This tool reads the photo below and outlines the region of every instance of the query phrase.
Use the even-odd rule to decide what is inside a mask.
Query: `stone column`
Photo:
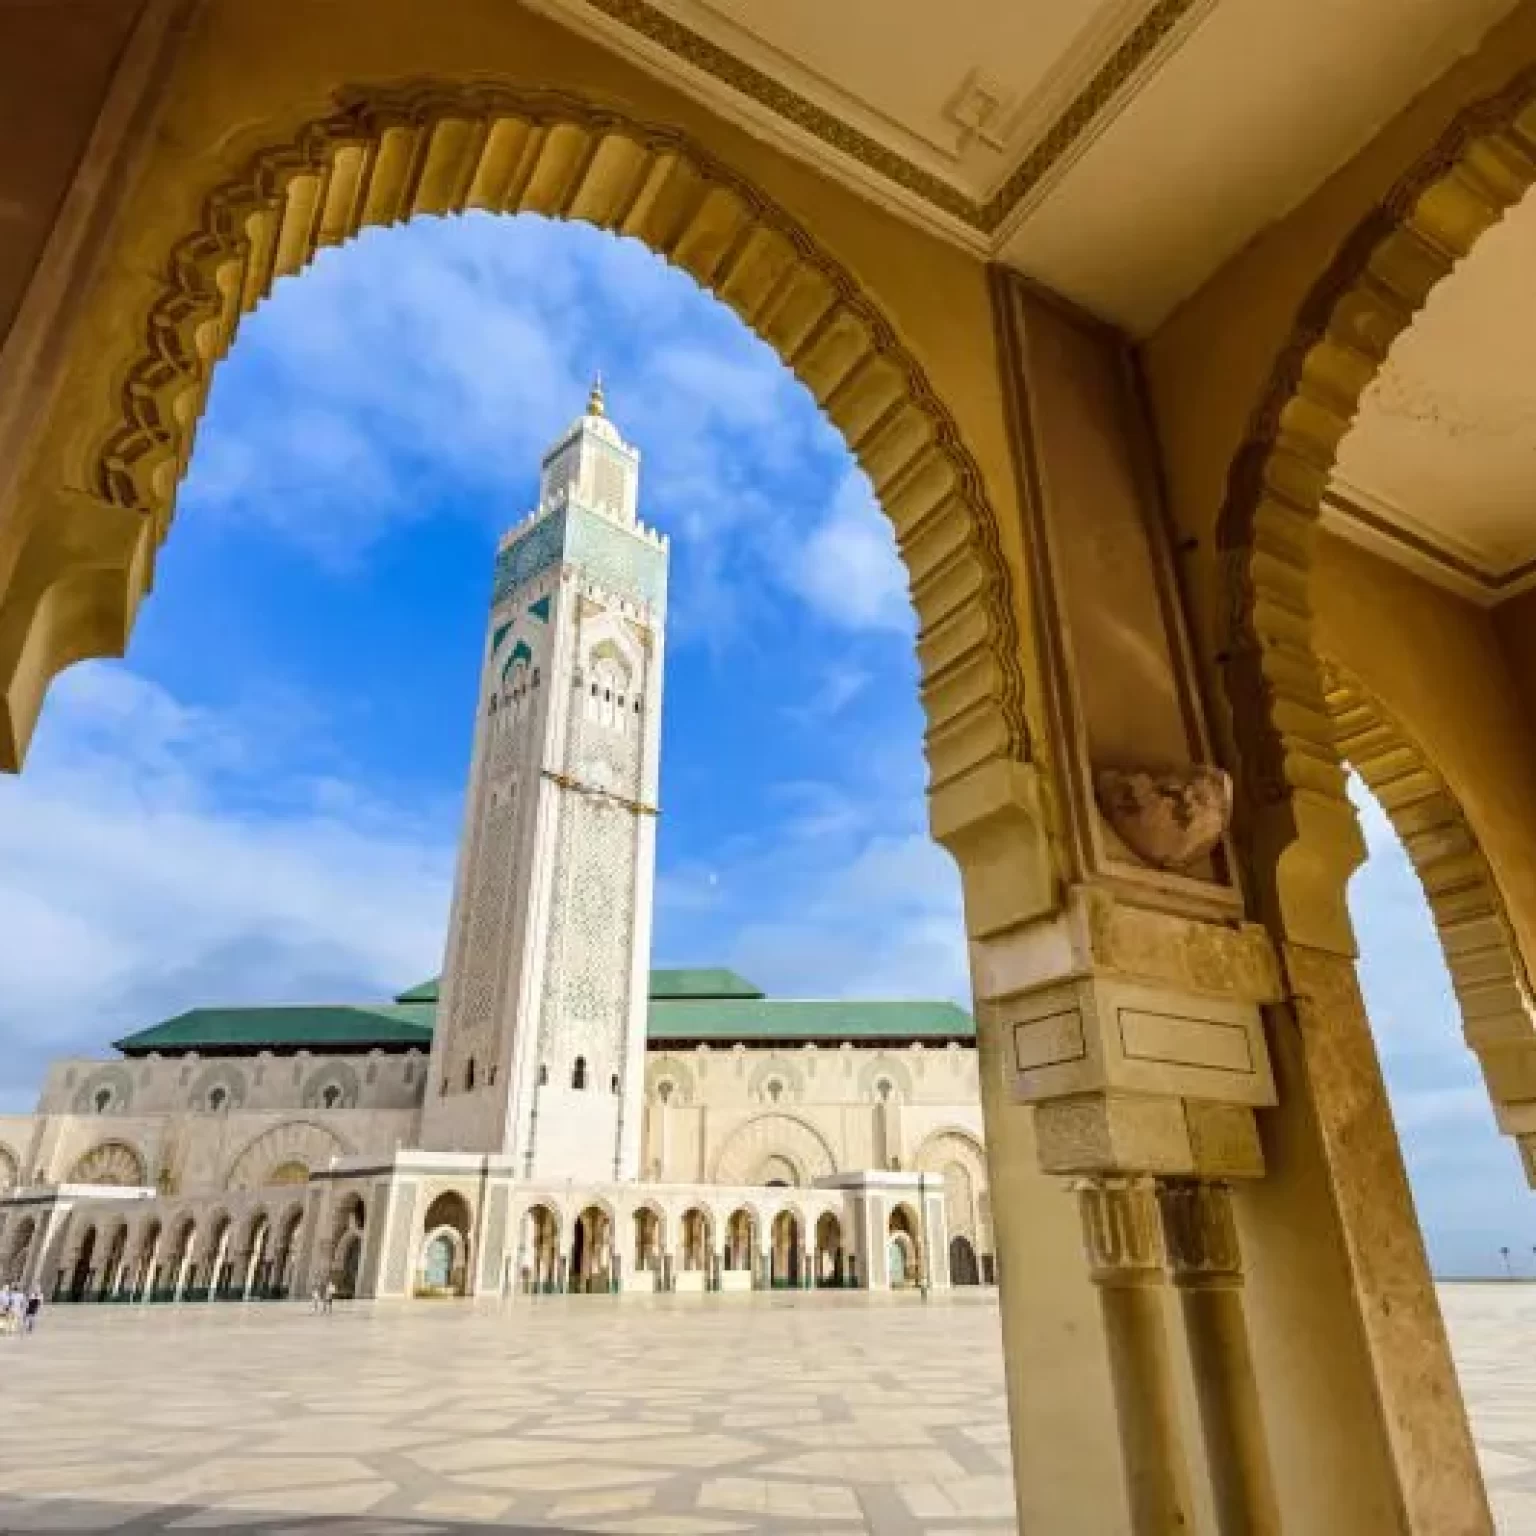
[[[1228,1185],[1214,1181],[1183,1179],[1158,1181],[1157,1199],[1168,1260],[1180,1298],[1210,1471],[1218,1526],[1223,1536],[1280,1536],[1280,1524],[1242,1300],[1242,1265]]]
[[[1132,1177],[1100,1177],[1079,1181],[1077,1191],[1090,1274],[1098,1287],[1112,1374],[1131,1524],[1135,1536],[1177,1536],[1192,1529],[1189,1472],[1179,1424],[1179,1410],[1173,1382],[1163,1294],[1165,1287],[1157,1204],[1152,1180]]]

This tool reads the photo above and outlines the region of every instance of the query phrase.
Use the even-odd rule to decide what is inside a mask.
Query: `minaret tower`
[[[640,458],[607,418],[600,379],[593,386],[586,410],[543,458],[537,510],[500,540],[446,960],[421,1132],[425,1149],[506,1154],[520,1178],[605,1180],[638,1178],[654,868],[667,566],[667,541],[636,520]]]

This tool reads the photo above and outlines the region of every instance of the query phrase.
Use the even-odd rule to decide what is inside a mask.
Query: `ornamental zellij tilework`
[[[730,969],[655,970],[650,966],[669,545],[639,519],[640,453],[621,436],[596,385],[585,409],[543,458],[536,508],[502,539],[497,553],[444,974],[383,1002],[287,1007],[201,1007],[123,1036],[114,1059],[55,1062],[33,1114],[0,1117],[0,1279],[40,1286],[59,1300],[162,1303],[289,1297],[327,1288],[358,1296],[588,1291],[615,1294],[785,1288],[989,1284],[994,1268],[972,1019],[948,1000],[813,1001],[773,998]]]

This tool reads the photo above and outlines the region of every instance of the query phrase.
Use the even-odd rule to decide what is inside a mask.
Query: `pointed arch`
[[[85,555],[61,556],[59,538],[36,540],[11,586],[18,654],[0,656],[0,699],[9,702],[19,679],[30,684],[0,725],[0,748],[16,767],[49,678],[83,655],[122,653],[158,545],[166,535],[214,366],[230,347],[240,323],[280,278],[301,271],[321,247],[343,243],[366,227],[479,209],[578,220],[643,242],[730,306],[805,384],[843,436],[893,523],[921,624],[920,660],[932,783],[936,788],[995,758],[1024,762],[1029,755],[1023,648],[1000,531],[974,460],[918,361],[850,273],[806,228],[680,130],[641,121],[561,91],[417,84],[339,91],[336,110],[253,154],[238,175],[207,191],[198,224],[165,251],[160,288],[138,330],[137,354],[104,363],[121,383],[98,431],[71,440],[95,442],[74,482],[88,491],[50,509],[55,518],[98,523]],[[49,616],[68,599],[90,622],[49,625]]]
[[[1343,886],[1363,855],[1329,714],[1309,592],[1316,530],[1338,447],[1396,337],[1410,325],[1432,290],[1536,181],[1536,69],[1526,69],[1490,97],[1465,110],[1350,234],[1307,295],[1270,372],[1230,472],[1218,527],[1227,629],[1220,655],[1246,792],[1265,828],[1259,878],[1271,882],[1288,930],[1310,942],[1322,934],[1338,953],[1350,948]]]
[[[1460,802],[1421,749],[1360,680],[1335,663],[1325,662],[1321,673],[1337,751],[1371,790],[1404,846],[1428,901],[1461,1013],[1465,1040],[1479,1058],[1501,1130],[1517,1137],[1528,1181],[1536,1188],[1536,1016],[1529,977],[1494,876]]]

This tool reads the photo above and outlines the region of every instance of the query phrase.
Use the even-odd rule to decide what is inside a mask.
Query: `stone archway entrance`
[[[450,1190],[437,1194],[425,1213],[417,1271],[416,1294],[431,1297],[460,1296],[466,1294],[471,1257],[470,1253],[471,1211],[468,1201],[459,1192]]]

